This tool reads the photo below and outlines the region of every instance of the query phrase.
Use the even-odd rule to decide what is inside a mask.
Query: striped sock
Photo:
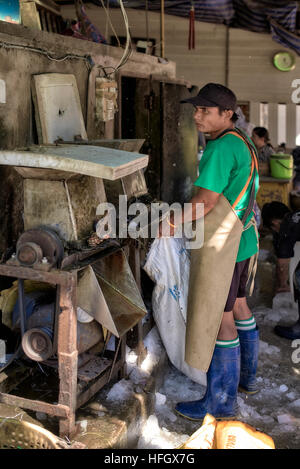
[[[235,320],[235,323],[237,330],[242,330],[246,331],[254,329],[256,329],[257,326],[256,323],[254,316],[251,317],[251,318],[244,320]]]
[[[240,344],[238,335],[237,338],[232,340],[218,340],[216,341],[216,345],[217,347],[226,348],[231,348],[238,347]]]

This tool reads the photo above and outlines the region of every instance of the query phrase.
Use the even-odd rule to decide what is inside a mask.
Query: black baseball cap
[[[237,100],[235,94],[228,88],[220,84],[212,83],[207,83],[204,87],[200,89],[198,95],[188,99],[182,100],[181,103],[190,103],[195,106],[212,107],[221,107],[224,109],[229,109],[235,111],[237,107]]]

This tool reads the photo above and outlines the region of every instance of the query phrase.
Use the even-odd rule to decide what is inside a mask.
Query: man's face
[[[208,107],[196,106],[195,111],[194,118],[198,131],[205,133],[211,133],[221,131],[231,124],[231,118],[234,112],[230,110],[226,110],[220,113],[218,107]]]
[[[255,132],[252,132],[252,134],[251,138],[254,144],[258,150],[265,146],[266,143],[264,138],[259,137]]]

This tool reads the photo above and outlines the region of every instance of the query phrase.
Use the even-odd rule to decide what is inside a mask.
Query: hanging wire
[[[149,35],[149,26],[148,9],[148,0],[146,0],[145,4],[145,8],[146,24],[146,33],[147,47],[148,49]]]
[[[121,47],[121,45],[117,34],[111,20],[108,8],[109,8],[109,0],[107,2],[107,8],[105,7],[104,2],[103,0],[100,0],[103,8],[106,14],[107,18],[107,24],[109,23],[110,26],[114,34],[117,41],[119,47]],[[108,36],[108,27],[107,29],[106,36]],[[107,40],[107,37],[106,38]]]
[[[126,11],[125,10],[122,0],[119,0],[120,6],[124,21],[126,29],[126,41],[125,50],[123,55],[119,63],[116,67],[116,71],[120,69],[123,65],[124,66],[129,59],[132,53],[132,44],[130,32],[129,27],[129,23]]]

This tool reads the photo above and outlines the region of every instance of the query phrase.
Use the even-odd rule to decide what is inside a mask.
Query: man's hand
[[[204,216],[210,212],[214,207],[218,201],[220,194],[200,187],[197,193],[189,202],[185,207],[182,219],[181,218],[180,223],[191,222],[199,217],[199,211],[197,211],[197,204],[204,204]],[[169,227],[169,232],[168,236],[173,237],[175,233],[178,226],[178,221],[174,222],[174,215],[173,213],[168,216],[166,220],[160,222],[157,236],[160,238],[163,237],[162,229],[163,223],[168,223]]]
[[[176,231],[176,227],[174,223],[174,215],[172,214],[173,215],[168,215],[165,219],[160,221],[158,230],[158,234],[157,236],[158,238],[165,237],[174,237],[175,231]],[[166,236],[164,236],[163,231],[163,226],[167,227],[168,229],[168,235]]]

